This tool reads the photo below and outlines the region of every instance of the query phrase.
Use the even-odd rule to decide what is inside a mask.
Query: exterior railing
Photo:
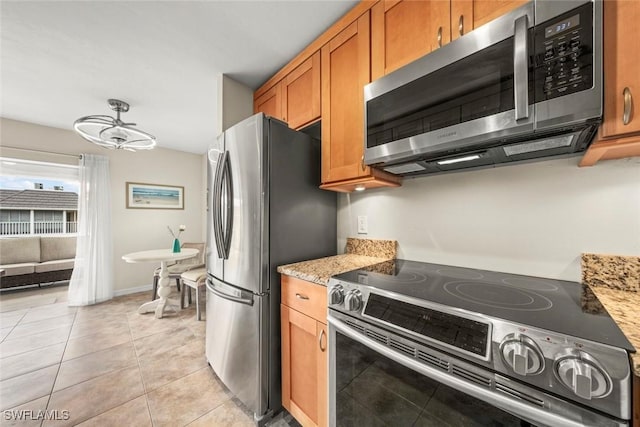
[[[35,234],[39,235],[44,234],[58,234],[77,233],[77,222],[47,221],[35,221],[32,228],[30,222],[0,222],[0,236],[14,236]]]
[[[30,226],[30,222],[0,222],[0,235],[18,235],[31,234]]]

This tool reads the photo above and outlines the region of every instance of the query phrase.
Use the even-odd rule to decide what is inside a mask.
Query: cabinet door
[[[370,82],[370,30],[369,13],[368,11],[321,48],[322,93],[322,182],[324,183],[349,179],[369,175],[369,167],[364,166],[363,157],[364,125],[364,86]]]
[[[282,120],[283,120],[282,109],[281,111],[282,104],[281,83],[279,83],[254,100],[254,113],[262,112],[266,115]]]
[[[451,0],[451,40],[454,40],[473,30],[473,0]]]
[[[618,136],[640,131],[640,116],[637,111],[640,104],[640,62],[636,54],[632,53],[640,37],[638,26],[640,22],[640,1],[604,1],[604,94],[605,98],[604,107],[604,121],[602,127],[602,136],[606,138]],[[625,120],[625,94],[627,105],[627,120]]]
[[[326,325],[285,305],[281,305],[282,355],[282,405],[304,426],[325,426],[327,421],[327,366],[327,347]]]
[[[320,52],[318,51],[284,78],[282,82],[282,112],[283,118],[289,125],[292,129],[297,129],[310,123],[320,118],[321,111],[320,107],[321,103],[320,96]]]
[[[477,28],[482,25],[489,22],[494,19],[503,15],[527,2],[529,0],[473,0],[473,28]]]
[[[382,0],[371,9],[372,35],[372,76],[374,80],[393,71],[450,41],[450,13],[448,0]]]

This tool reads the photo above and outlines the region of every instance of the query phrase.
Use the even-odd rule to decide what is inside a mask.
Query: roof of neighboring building
[[[14,190],[0,189],[0,209],[41,209],[64,210],[77,210],[78,204],[78,194],[71,192],[48,190]]]

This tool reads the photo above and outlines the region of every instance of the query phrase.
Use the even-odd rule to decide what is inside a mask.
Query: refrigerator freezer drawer
[[[258,418],[268,410],[267,361],[267,323],[264,318],[268,309],[268,295],[260,296],[238,290],[210,276],[207,282],[206,349],[207,360],[217,375],[236,397],[242,401]]]

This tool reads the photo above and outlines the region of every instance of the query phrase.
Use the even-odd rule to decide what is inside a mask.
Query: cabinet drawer
[[[283,275],[281,280],[282,288],[281,303],[288,306],[321,322],[326,323],[327,303],[326,287],[309,282],[289,276]]]

